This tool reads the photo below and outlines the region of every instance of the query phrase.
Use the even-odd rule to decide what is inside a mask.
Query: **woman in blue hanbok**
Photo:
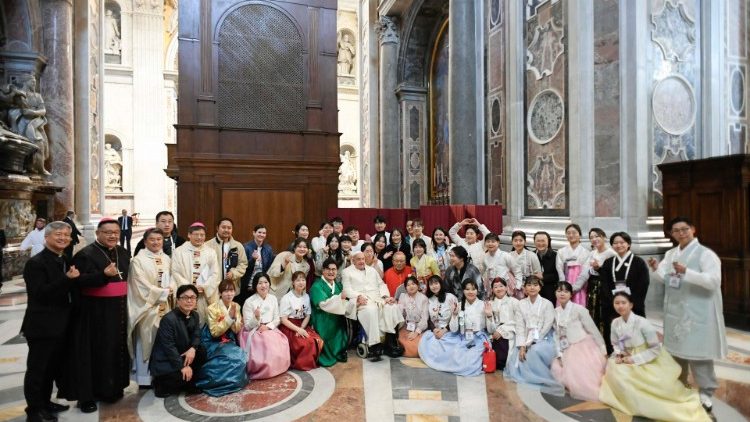
[[[419,357],[431,368],[464,376],[477,376],[482,374],[483,343],[488,340],[485,328],[484,302],[478,298],[479,287],[474,279],[467,279],[462,284],[463,297],[460,302],[456,301],[451,307],[448,327],[449,331],[443,328],[439,338],[434,331],[424,333],[419,345]],[[433,288],[437,276],[433,276],[429,281],[430,291],[434,293]],[[431,320],[434,313],[432,297],[429,301]],[[444,292],[445,287],[440,283],[439,293]],[[442,309],[438,309],[442,320]]]
[[[505,378],[540,390],[549,394],[564,395],[564,387],[553,377],[550,367],[557,355],[552,326],[555,318],[554,308],[551,302],[539,295],[541,288],[541,280],[535,275],[531,275],[526,279],[524,286],[527,297],[521,300],[519,304],[516,325],[516,346],[512,352],[504,371]]]
[[[243,322],[240,307],[233,299],[235,295],[234,283],[230,280],[224,280],[218,287],[221,300],[209,306],[207,312],[207,323],[202,329],[201,342],[207,352],[207,361],[198,373],[195,386],[210,396],[222,396],[240,390],[249,382],[245,369],[247,361],[247,355],[239,346],[237,342],[237,334],[242,330]]]

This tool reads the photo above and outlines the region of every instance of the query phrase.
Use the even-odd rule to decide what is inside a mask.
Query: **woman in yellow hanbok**
[[[645,417],[661,421],[709,421],[710,419],[700,403],[698,392],[687,388],[678,379],[682,369],[659,343],[655,328],[645,318],[632,313],[633,303],[629,294],[625,291],[620,291],[614,295],[614,308],[620,316],[611,323],[611,340],[614,347],[614,352],[608,361],[599,396],[600,401],[626,414]]]
[[[410,264],[419,282],[419,288],[422,293],[425,294],[427,290],[427,280],[434,275],[436,276],[440,276],[441,272],[434,257],[427,254],[425,241],[421,239],[415,239],[412,245],[413,256],[411,259]]]

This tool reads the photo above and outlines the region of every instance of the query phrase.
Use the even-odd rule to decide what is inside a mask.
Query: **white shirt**
[[[245,327],[251,329],[257,328],[261,324],[265,324],[270,329],[276,328],[280,322],[279,305],[276,297],[270,291],[263,300],[259,294],[255,294],[246,300],[242,308],[242,312]],[[260,320],[255,318],[255,309],[260,307]]]
[[[311,309],[310,298],[307,293],[303,292],[302,296],[297,296],[294,291],[290,291],[283,296],[279,304],[280,312],[280,316],[284,316],[295,319],[303,319],[311,314]]]
[[[472,260],[473,264],[478,267],[480,271],[483,271],[483,257],[485,253],[483,240],[479,241],[479,240],[470,245],[462,238],[457,235],[461,227],[461,223],[455,223],[449,231],[449,236],[455,245],[464,247],[467,251]],[[481,233],[485,236],[491,232],[483,223],[478,228]]]
[[[31,256],[35,255],[42,251],[45,247],[44,234],[45,228],[39,229],[34,228],[31,232],[29,232],[22,242],[20,247],[22,251],[26,250],[31,249]]]

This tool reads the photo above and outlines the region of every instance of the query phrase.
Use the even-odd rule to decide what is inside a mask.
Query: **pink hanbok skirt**
[[[523,284],[523,280],[516,280],[514,274],[509,272],[508,274],[509,278],[508,283],[508,295],[517,299],[520,300],[526,297]]]
[[[591,336],[587,335],[584,339],[569,346],[563,353],[561,361],[555,358],[551,367],[551,371],[555,379],[568,389],[570,396],[576,399],[590,401],[598,401],[601,384],[607,363],[607,359]]]
[[[577,263],[569,263],[566,267],[566,279],[572,286],[579,276],[582,270],[582,266]],[[578,292],[574,293],[571,300],[575,303],[585,307],[587,306],[587,282]]]
[[[289,344],[287,337],[277,329],[262,332],[255,330],[250,332],[243,330],[240,334],[240,346],[247,352],[249,357],[246,368],[250,379],[265,379],[274,377],[287,371],[291,365]]]

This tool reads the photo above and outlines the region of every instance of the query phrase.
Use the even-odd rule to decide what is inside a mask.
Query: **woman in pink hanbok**
[[[565,229],[565,233],[569,244],[557,251],[556,265],[559,276],[559,281],[567,281],[573,286],[579,277],[587,262],[590,251],[581,244],[581,227],[577,224],[569,224]],[[585,307],[587,306],[587,284],[583,284],[580,288],[574,289],[572,301]]]

